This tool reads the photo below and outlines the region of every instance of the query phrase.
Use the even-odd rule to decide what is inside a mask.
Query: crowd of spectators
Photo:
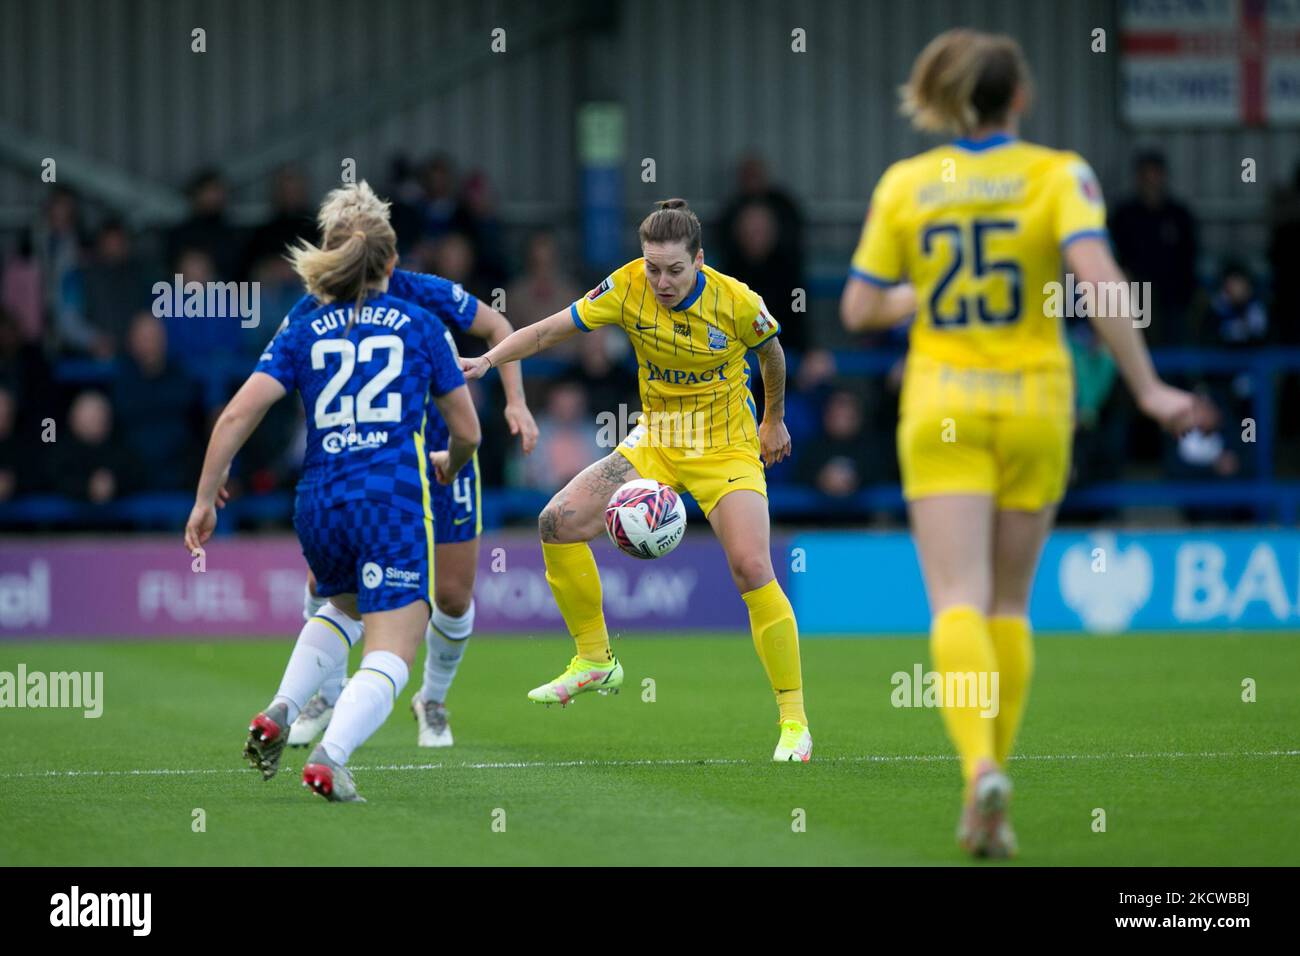
[[[0,250],[0,504],[25,495],[55,494],[98,505],[140,492],[188,492],[195,482],[209,425],[302,290],[283,255],[289,244],[315,237],[315,192],[301,170],[287,166],[273,177],[265,220],[249,225],[232,220],[228,185],[216,171],[201,171],[188,184],[189,215],[168,230],[135,233],[120,217],[89,207],[71,190],[53,186],[35,221]],[[795,356],[786,404],[795,457],[771,472],[773,485],[798,484],[834,499],[898,479],[892,443],[902,363],[878,375],[848,374],[807,313],[792,310],[796,290],[808,289],[807,227],[800,200],[774,182],[762,158],[748,154],[737,163],[733,190],[705,231],[709,262],[749,283],[783,320],[782,344]],[[535,229],[508,242],[492,184],[482,172],[458,170],[451,158],[439,154],[419,163],[394,160],[386,183],[403,266],[451,278],[522,326],[567,307],[593,281],[552,229]],[[1133,191],[1114,204],[1109,226],[1118,261],[1134,281],[1150,283],[1158,319],[1146,332],[1153,346],[1204,346],[1233,349],[1297,340],[1294,322],[1280,329],[1269,318],[1298,308],[1294,283],[1263,289],[1250,261],[1224,262],[1206,282],[1193,212],[1171,192],[1166,161],[1146,151],[1135,159]],[[553,349],[543,375],[529,377],[527,392],[542,434],[536,453],[525,459],[501,426],[501,399],[494,384],[474,386],[486,426],[483,484],[553,491],[603,453],[601,414],[624,421],[638,399],[627,338],[601,330]],[[1078,378],[1077,483],[1115,479],[1140,449],[1164,447],[1149,458],[1169,476],[1253,476],[1256,464],[1231,429],[1249,411],[1257,382],[1249,375],[1216,373],[1190,378],[1225,410],[1225,433],[1157,445],[1118,386],[1113,363],[1083,321],[1067,326]],[[295,399],[276,405],[238,460],[231,488],[238,495],[291,491],[303,450],[303,415]],[[260,322],[155,315],[153,287],[178,275],[186,282],[258,282]],[[1300,256],[1300,167],[1295,182],[1278,194],[1268,257],[1277,276]],[[901,352],[906,330],[859,340],[862,347]],[[482,344],[461,338],[461,351],[478,352]]]

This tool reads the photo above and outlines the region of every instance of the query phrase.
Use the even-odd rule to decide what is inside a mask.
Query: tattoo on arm
[[[784,353],[777,339],[773,337],[759,347],[758,351],[760,367],[765,389],[765,416],[770,413],[775,417],[783,416],[786,378],[786,365]]]

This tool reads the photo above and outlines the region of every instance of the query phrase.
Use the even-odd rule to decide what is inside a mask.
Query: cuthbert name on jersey
[[[399,331],[410,322],[410,317],[395,308],[365,306],[355,320],[355,325],[374,325]],[[354,311],[351,307],[336,309],[317,317],[309,324],[312,330],[317,336],[346,327],[348,316]]]

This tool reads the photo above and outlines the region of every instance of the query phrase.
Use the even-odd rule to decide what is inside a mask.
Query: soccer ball
[[[637,479],[626,483],[613,494],[605,511],[605,525],[610,538],[625,554],[642,559],[659,558],[674,550],[683,537],[686,525],[686,513],[681,499],[673,489],[652,479]]]

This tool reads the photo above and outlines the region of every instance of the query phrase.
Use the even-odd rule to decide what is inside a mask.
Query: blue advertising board
[[[1163,532],[1057,531],[1047,541],[1031,598],[1030,616],[1038,630],[1107,633],[1135,630],[1165,631],[1235,629],[1283,630],[1300,627],[1300,531],[1184,530]],[[915,548],[906,533],[801,534],[790,541],[788,585],[803,634],[878,634],[927,632],[930,614]]]

